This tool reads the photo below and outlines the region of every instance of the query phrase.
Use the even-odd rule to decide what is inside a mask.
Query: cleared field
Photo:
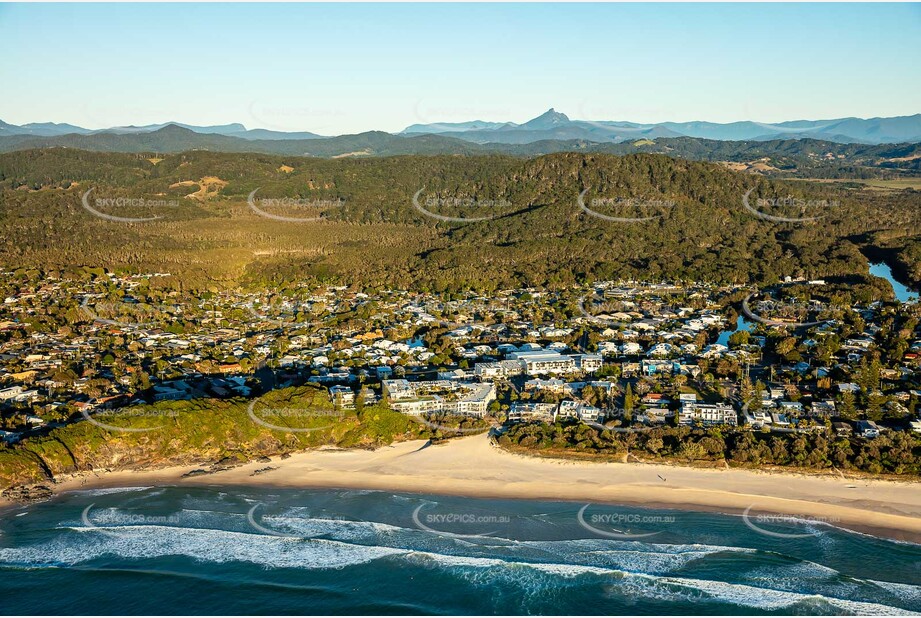
[[[921,190],[921,177],[916,178],[884,179],[822,179],[808,178],[796,179],[812,182],[829,184],[830,183],[856,183],[865,185],[867,189],[886,191],[897,191],[907,189]]]

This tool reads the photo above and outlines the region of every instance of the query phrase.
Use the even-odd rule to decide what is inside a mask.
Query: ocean
[[[564,502],[498,500],[346,490],[304,490],[206,487],[147,487],[69,492],[50,502],[4,511],[0,517],[0,604],[3,614],[609,614],[782,614],[921,614],[921,546],[843,530],[821,522],[749,514],[745,516]]]

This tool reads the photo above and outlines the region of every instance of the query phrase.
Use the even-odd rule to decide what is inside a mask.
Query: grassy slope
[[[248,414],[249,401],[240,399],[163,402],[95,416],[101,423],[135,429],[150,428],[143,432],[124,432],[112,431],[88,422],[79,422],[53,431],[46,437],[26,440],[14,448],[0,449],[0,489],[47,481],[50,477],[87,470],[156,467],[213,463],[229,457],[242,460],[281,454],[323,445],[347,447],[371,447],[428,436],[427,428],[402,414],[378,407],[369,407],[360,412],[335,412],[323,391],[312,386],[279,390],[262,397],[254,407],[254,413],[270,425],[317,429],[309,432],[285,432],[263,426],[253,421]]]

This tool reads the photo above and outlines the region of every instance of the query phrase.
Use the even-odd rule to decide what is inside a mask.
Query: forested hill
[[[219,287],[241,284],[323,279],[365,286],[414,286],[420,289],[490,289],[520,285],[561,286],[597,279],[629,277],[698,279],[731,282],[773,282],[784,276],[832,277],[866,274],[866,260],[859,249],[871,245],[890,251],[916,279],[921,279],[921,257],[916,233],[921,227],[921,193],[911,190],[875,192],[844,185],[783,181],[732,171],[718,164],[680,160],[661,155],[556,154],[525,159],[508,156],[411,156],[336,160],[273,155],[194,152],[171,155],[100,153],[57,148],[0,154],[0,266],[66,269],[77,266],[178,273],[190,286]],[[127,222],[99,215],[124,218],[159,217],[153,221]],[[115,202],[119,197],[151,202]]]

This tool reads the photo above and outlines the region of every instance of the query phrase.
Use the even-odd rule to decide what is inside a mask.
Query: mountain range
[[[456,123],[415,124],[405,129],[404,134],[440,134],[478,143],[499,143],[518,144],[550,139],[579,139],[602,143],[668,137],[689,137],[733,141],[740,140],[759,141],[806,138],[843,143],[877,144],[921,141],[921,114],[900,117],[863,119],[857,118],[845,118],[826,120],[798,120],[772,124],[748,121],[721,124],[701,121],[648,124],[620,121],[596,121],[574,120],[552,108],[543,114],[523,124],[508,123],[490,123],[479,121]]]
[[[653,127],[628,123],[589,123],[569,120],[566,115],[552,110],[524,124],[474,122],[415,126],[396,134],[378,131],[328,137],[307,133],[285,133],[260,129],[246,129],[243,125],[197,126],[174,123],[92,131],[75,126],[50,123],[33,123],[19,127],[0,122],[0,152],[50,148],[67,148],[100,152],[145,153],[176,153],[190,151],[239,152],[327,158],[414,155],[480,155],[501,154],[530,157],[560,152],[603,153],[621,155],[636,153],[663,154],[677,158],[738,163],[742,168],[769,174],[807,175],[823,169],[823,177],[838,177],[840,169],[861,167],[874,176],[881,169],[921,172],[921,136],[898,143],[870,144],[868,140],[847,142],[815,138],[808,133],[804,121],[783,124],[796,127],[797,133],[786,132],[769,139],[740,139],[752,132],[750,127],[704,123],[687,123],[681,127],[696,136],[685,136],[661,124]],[[898,129],[908,134],[912,121],[921,123],[921,115],[881,120],[876,124],[890,136]],[[842,120],[839,124],[855,134],[857,124]],[[719,127],[720,139],[701,137],[713,132],[711,127]]]
[[[910,116],[863,119],[854,117],[825,120],[797,120],[771,124],[751,121],[720,123],[701,121],[647,124],[624,121],[600,121],[572,120],[565,114],[552,109],[526,123],[474,121],[451,123],[414,124],[401,131],[398,135],[413,136],[428,134],[450,137],[478,144],[526,144],[549,140],[580,140],[597,143],[617,143],[640,139],[688,137],[726,141],[760,141],[807,138],[840,143],[884,144],[921,141],[921,113]],[[140,126],[119,126],[106,129],[92,130],[65,123],[31,123],[19,126],[0,121],[0,137],[58,137],[66,135],[133,134],[153,133],[171,125],[204,135],[219,135],[251,140],[295,140],[318,139],[324,136],[308,132],[283,132],[264,129],[248,129],[241,123],[209,126],[199,126],[173,122]]]

